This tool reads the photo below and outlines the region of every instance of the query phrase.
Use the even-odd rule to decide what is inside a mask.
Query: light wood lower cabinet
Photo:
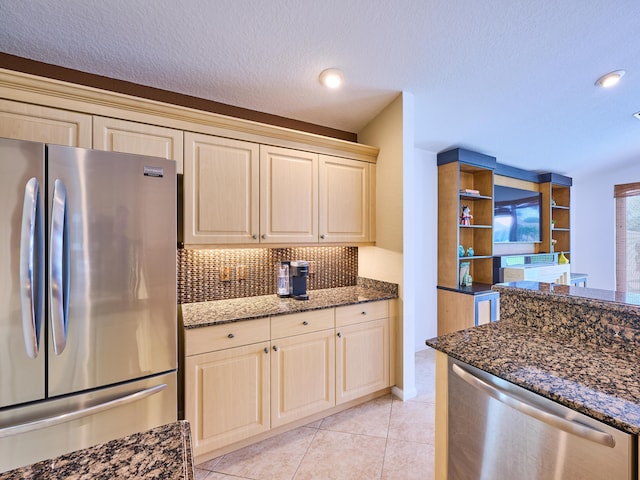
[[[469,328],[498,320],[499,318],[499,292],[489,291],[474,294],[470,293],[464,293],[441,288],[437,288],[438,312],[438,335],[441,336],[451,332]]]
[[[270,368],[268,351],[269,342],[255,344],[192,356],[186,358],[185,401],[185,416],[190,421],[193,435],[193,449],[196,456],[266,431],[270,428],[269,417]]]
[[[327,330],[284,338],[272,341],[271,364],[271,427],[273,428],[330,408],[335,405],[335,352],[334,329]]]
[[[380,301],[344,307],[332,308],[185,330],[185,418],[191,423],[194,455],[198,457],[268,431],[335,408],[339,405],[380,391],[390,386],[389,301]]]
[[[332,407],[335,403],[335,368],[334,309],[330,308],[274,317],[270,317],[271,335],[271,427],[274,428]]]
[[[185,394],[185,417],[191,423],[194,455],[197,456],[266,431],[270,429],[270,388],[269,321],[265,318],[252,321],[231,323],[189,330],[185,330],[185,355],[184,372]]]
[[[382,389],[390,386],[390,357],[389,353],[390,343],[388,307],[388,302],[376,302],[336,308],[336,403],[340,404]]]

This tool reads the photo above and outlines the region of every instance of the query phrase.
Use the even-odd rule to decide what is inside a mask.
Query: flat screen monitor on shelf
[[[541,241],[541,193],[528,190],[496,185],[494,189],[494,207],[493,236],[494,243],[529,243]]]

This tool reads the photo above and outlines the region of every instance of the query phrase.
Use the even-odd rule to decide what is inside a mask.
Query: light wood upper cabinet
[[[86,148],[92,148],[92,119],[91,115],[52,108],[0,99],[0,137]]]
[[[371,170],[376,168],[374,164],[335,157],[320,155],[319,164],[319,242],[370,242],[370,230],[372,211],[371,207],[372,193]]]
[[[260,243],[318,243],[318,154],[290,149],[261,145],[260,150]]]
[[[258,144],[187,132],[185,132],[184,215],[184,243],[189,244],[241,244],[258,243],[259,225],[259,148]]]
[[[177,174],[183,173],[183,132],[179,130],[104,117],[97,116],[93,117],[93,149],[154,156],[177,161]]]

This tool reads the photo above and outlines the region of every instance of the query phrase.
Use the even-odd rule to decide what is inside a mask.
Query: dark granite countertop
[[[518,282],[514,284],[493,286],[500,294],[500,321],[452,333],[426,341],[426,344],[454,358],[511,382],[628,433],[640,435],[640,337],[638,331],[640,313],[636,305],[607,300],[599,290],[563,286],[559,289],[535,282]]]
[[[590,288],[531,281],[520,281],[498,284],[493,286],[494,290],[499,291],[504,288],[516,288],[549,293],[561,296],[569,296],[575,299],[579,298],[596,302],[606,302],[610,307],[610,304],[616,304],[622,307],[640,310],[640,293],[622,292]]]
[[[148,479],[193,480],[194,475],[189,423],[180,421],[91,447],[0,474],[0,480],[36,479],[41,480],[54,480],[71,479],[75,480]]]
[[[277,315],[294,313],[374,301],[398,298],[397,284],[368,280],[356,286],[341,287],[309,291],[309,300],[297,300],[289,298],[280,298],[275,295],[270,295],[204,302],[190,303],[181,305],[184,328],[188,329]]]

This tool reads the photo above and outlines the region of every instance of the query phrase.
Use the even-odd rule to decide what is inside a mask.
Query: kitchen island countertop
[[[573,296],[565,289],[560,296],[545,286],[504,286],[493,287],[501,293],[500,321],[426,340],[426,344],[454,358],[511,382],[628,433],[640,436],[640,359],[637,335],[640,319],[637,306],[625,305],[622,309],[619,303],[603,301],[600,295],[594,296],[592,291]]]
[[[159,479],[192,480],[194,475],[189,424],[185,421],[179,421],[88,448],[36,463],[0,474],[0,480],[36,479],[40,480],[69,479],[77,480],[138,479]]]
[[[365,279],[356,286],[350,286],[308,291],[309,300],[297,300],[289,298],[281,298],[275,295],[268,295],[182,304],[181,309],[184,328],[188,329],[259,318],[270,316],[294,313],[354,304],[398,298],[398,292],[396,284]]]

